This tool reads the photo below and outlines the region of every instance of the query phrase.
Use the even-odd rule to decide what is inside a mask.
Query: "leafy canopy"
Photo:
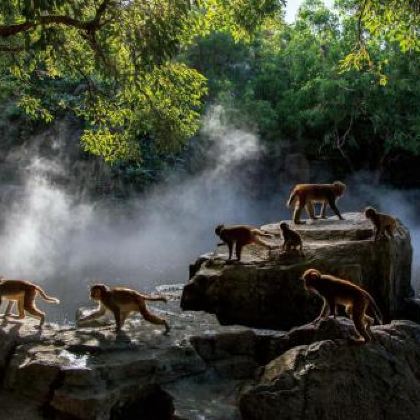
[[[153,138],[162,150],[175,151],[198,129],[202,100],[207,91],[205,77],[196,70],[175,60],[176,56],[200,34],[205,34],[217,29],[231,32],[236,39],[245,39],[267,16],[279,12],[282,1],[274,0],[15,0],[0,3],[0,90],[7,89],[29,115],[49,122],[61,111],[70,110],[85,120],[86,124],[81,140],[85,150],[102,157],[109,162],[140,159],[139,139],[143,137]]]

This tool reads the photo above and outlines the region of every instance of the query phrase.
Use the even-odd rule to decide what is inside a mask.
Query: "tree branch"
[[[111,0],[103,0],[103,1],[97,10],[94,18],[86,22],[64,15],[49,15],[36,17],[36,20],[19,24],[5,25],[0,25],[0,37],[4,38],[15,35],[22,32],[25,32],[40,25],[62,25],[74,27],[78,29],[90,32],[93,32],[97,30],[102,26],[100,20],[107,8]]]

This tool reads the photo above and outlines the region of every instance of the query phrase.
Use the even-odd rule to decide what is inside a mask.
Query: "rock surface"
[[[373,296],[382,310],[386,320],[404,315],[407,300],[413,293],[410,285],[412,253],[409,231],[400,223],[397,235],[392,240],[384,239],[377,242],[372,241],[373,230],[371,223],[360,213],[346,213],[342,222],[335,217],[325,220],[319,220],[295,227],[304,240],[304,258],[297,254],[285,255],[256,246],[247,246],[241,263],[226,264],[227,250],[225,246],[221,246],[213,253],[202,256],[190,268],[191,279],[184,289],[181,301],[182,308],[186,310],[202,310],[216,314],[221,324],[240,324],[253,327],[286,329],[306,323],[313,319],[320,309],[321,301],[317,296],[305,294],[300,277],[307,268],[313,268],[348,279],[366,288]],[[279,224],[272,224],[261,227],[276,236],[271,240],[271,244],[281,245]]]
[[[243,392],[240,398],[240,408],[243,419],[248,420],[284,419],[297,420],[329,420],[362,418],[366,420],[391,419],[413,420],[419,418],[420,410],[420,325],[407,321],[395,321],[390,324],[373,329],[376,342],[368,345],[350,345],[344,340],[331,340],[317,341],[312,344],[294,347],[275,359],[266,366],[258,384]]]
[[[368,395],[367,406],[377,414],[381,403],[395,415],[397,404],[407,404],[408,413],[413,413],[419,407],[413,395],[418,391],[420,351],[420,326],[406,321],[371,328],[377,341],[365,346],[350,345],[354,329],[351,321],[343,318],[331,319],[301,326],[290,331],[256,330],[239,326],[219,326],[215,316],[201,312],[179,312],[178,301],[173,300],[166,305],[157,304],[151,309],[169,319],[172,329],[169,336],[164,336],[161,329],[135,317],[127,321],[122,335],[116,337],[113,325],[85,328],[46,326],[41,333],[29,319],[23,324],[11,320],[0,325],[0,360],[2,387],[0,398],[2,413],[7,420],[53,418],[132,420],[164,419],[176,418],[196,420],[233,420],[241,418],[238,406],[238,393],[243,418],[269,419],[283,418],[284,406],[289,407],[284,419],[323,418],[310,416],[321,411],[317,402],[311,410],[308,397],[326,398],[335,392],[334,398],[346,394],[354,404],[362,404],[359,389]],[[328,419],[357,418],[350,415],[343,417],[337,411],[338,405],[331,409]],[[299,417],[298,413],[306,413],[309,417]],[[399,394],[390,399],[391,391]],[[382,402],[382,393],[388,401]]]
[[[242,334],[244,327],[221,327],[213,315],[179,312],[179,290],[177,299],[165,304],[150,305],[151,310],[169,319],[172,329],[168,336],[163,335],[162,327],[152,325],[137,317],[127,320],[122,334],[116,337],[113,324],[87,328],[77,328],[69,326],[46,325],[41,333],[36,327],[36,323],[27,317],[23,324],[14,320],[4,321],[0,328],[0,373],[3,387],[1,394],[9,397],[0,400],[5,413],[13,413],[19,401],[31,401],[27,409],[35,419],[50,415],[60,418],[93,419],[160,419],[171,418],[173,410],[182,418],[194,419],[203,416],[207,419],[223,418],[222,413],[232,419],[237,418],[236,393],[238,378],[244,379],[243,367],[249,377],[254,377],[255,361],[249,358],[244,360],[241,349],[232,348],[216,361],[201,356],[192,343],[194,335]],[[151,415],[150,407],[157,403],[161,413],[158,417]],[[7,416],[8,420],[32,417],[18,411],[15,416]]]

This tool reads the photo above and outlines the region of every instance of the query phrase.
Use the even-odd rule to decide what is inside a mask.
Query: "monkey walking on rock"
[[[259,238],[259,236],[269,237],[273,237],[273,235],[264,232],[257,228],[246,225],[234,225],[226,226],[222,224],[215,227],[215,234],[218,235],[223,242],[222,244],[227,244],[229,251],[229,262],[232,258],[233,246],[235,243],[235,252],[237,261],[241,261],[242,248],[246,245],[254,243],[263,246],[268,249],[274,249],[276,247],[269,244]]]
[[[91,314],[79,320],[80,324],[103,316],[107,310],[111,311],[114,316],[116,324],[116,331],[118,334],[121,330],[127,317],[133,312],[139,312],[145,320],[154,324],[163,325],[165,328],[165,335],[170,331],[170,326],[166,320],[151,313],[148,309],[145,303],[146,300],[153,301],[161,301],[165,302],[168,300],[163,296],[149,296],[127,288],[119,287],[111,288],[103,284],[96,284],[90,287],[90,295],[91,299],[97,301],[99,305],[97,310]]]
[[[301,212],[305,208],[308,215],[313,221],[319,217],[314,214],[314,203],[322,203],[320,218],[326,218],[326,205],[328,204],[341,221],[343,219],[336,205],[337,199],[343,195],[346,189],[346,185],[340,181],[336,181],[331,184],[299,184],[295,186],[291,193],[287,203],[287,207],[295,206],[293,217],[293,222],[296,224],[302,224],[306,222],[300,220]]]
[[[337,305],[343,305],[349,318],[353,320],[355,328],[361,338],[363,337],[365,343],[370,342],[373,338],[370,328],[374,323],[374,318],[379,324],[383,324],[381,312],[372,296],[365,290],[349,281],[331,275],[321,274],[317,269],[309,269],[304,272],[302,278],[304,281],[304,288],[308,291],[318,294],[324,301],[323,306],[319,315],[315,320],[326,319],[331,312],[335,318]],[[373,318],[367,315],[369,308],[375,317]]]

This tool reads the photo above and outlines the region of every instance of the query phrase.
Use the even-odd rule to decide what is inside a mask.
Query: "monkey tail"
[[[59,304],[60,302],[61,301],[57,298],[49,296],[45,293],[41,287],[37,286],[35,286],[36,289],[40,295],[44,300],[52,303]]]
[[[153,296],[149,295],[139,294],[140,297],[145,300],[152,301],[162,301],[166,303],[167,302],[167,298],[166,297],[161,295],[157,296]]]
[[[297,197],[297,195],[296,190],[295,192],[294,189],[290,195],[289,199],[287,203],[287,207],[290,208],[294,203]]]
[[[383,323],[383,316],[380,310],[372,296],[368,293],[366,292],[369,302],[375,318],[378,324],[382,325]]]
[[[267,232],[259,229],[257,229],[253,230],[260,236],[262,236],[272,238],[274,237],[274,235]]]

